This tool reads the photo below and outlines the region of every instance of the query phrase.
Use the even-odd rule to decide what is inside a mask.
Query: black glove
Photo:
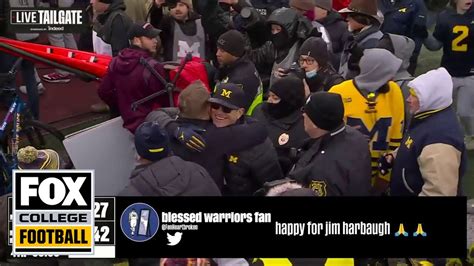
[[[194,125],[181,125],[176,129],[174,133],[174,137],[183,144],[189,149],[194,151],[201,152],[206,148],[206,143],[201,134],[205,132],[206,130],[201,128]]]
[[[384,154],[378,161],[378,168],[379,172],[383,175],[386,175],[392,167],[393,165],[393,155],[389,154]],[[391,157],[390,156],[392,157],[392,161],[390,162],[388,162],[387,157]]]

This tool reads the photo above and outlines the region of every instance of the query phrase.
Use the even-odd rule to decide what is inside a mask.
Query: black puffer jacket
[[[225,178],[226,184],[225,193],[229,195],[244,196],[251,196],[255,192],[262,187],[265,182],[283,178],[283,174],[278,161],[278,157],[271,141],[267,138],[264,142],[250,149],[237,153],[228,154],[227,166],[225,170]],[[245,119],[241,122],[245,124]]]
[[[221,196],[220,192],[217,186],[206,170],[201,166],[195,163],[185,161],[179,157],[175,156],[171,156],[148,165],[137,167],[132,174],[130,182],[124,190],[118,195],[123,196]]]

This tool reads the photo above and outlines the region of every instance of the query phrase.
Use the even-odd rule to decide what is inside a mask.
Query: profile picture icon
[[[159,218],[157,213],[154,208],[147,204],[143,203],[134,203],[125,209],[121,216],[120,223],[121,229],[125,236],[131,240],[137,242],[144,242],[149,240],[154,237],[158,230],[159,226]]]

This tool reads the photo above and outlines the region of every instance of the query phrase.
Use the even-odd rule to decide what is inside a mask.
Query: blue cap
[[[158,161],[166,157],[168,157],[170,149],[169,148],[169,138],[165,130],[161,128],[159,124],[155,122],[145,122],[136,129],[135,134],[135,144],[137,152],[141,157],[150,161]]]

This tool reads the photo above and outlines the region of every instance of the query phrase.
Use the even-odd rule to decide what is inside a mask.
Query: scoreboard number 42
[[[96,197],[94,204],[94,216],[95,220],[94,231],[94,240],[96,245],[115,245],[115,198],[111,197]]]

